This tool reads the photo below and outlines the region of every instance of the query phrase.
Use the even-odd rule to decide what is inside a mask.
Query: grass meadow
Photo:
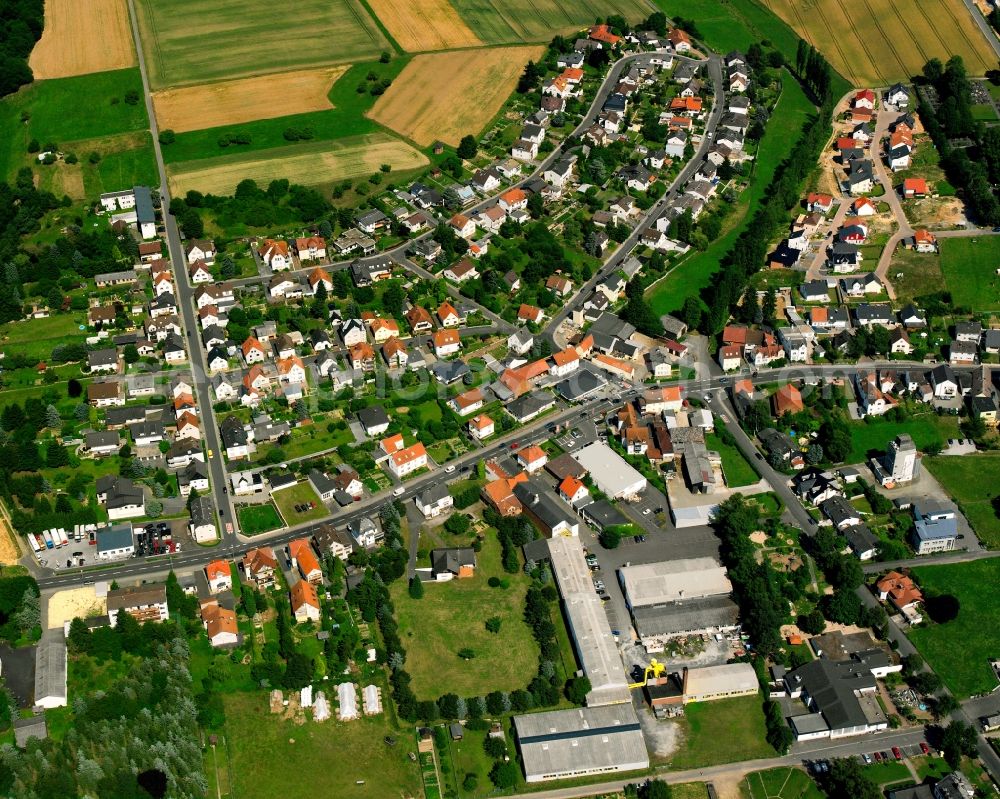
[[[152,86],[156,89],[209,82],[228,78],[284,71],[290,69],[374,59],[391,46],[361,0],[301,0],[293,4],[276,4],[267,0],[222,0],[208,4],[201,0],[176,0],[166,3],[155,0],[139,0],[137,7],[140,29]]]
[[[274,530],[283,526],[282,520],[272,502],[260,505],[247,505],[238,508],[237,513],[240,530],[244,535],[254,535]]]
[[[682,747],[671,759],[671,770],[679,770],[705,767],[720,764],[775,756],[774,751],[766,742],[764,717],[760,697],[755,695],[715,701],[686,704],[684,717],[679,723],[683,739]]]
[[[329,512],[310,483],[304,481],[288,488],[283,489],[273,494],[272,498],[286,524],[290,526],[301,523],[325,518],[329,516]],[[316,506],[304,512],[300,512],[295,509],[296,505],[302,505],[312,503]]]
[[[19,169],[29,166],[39,175],[39,185],[59,195],[66,194],[77,199],[142,183],[157,183],[148,119],[144,103],[129,104],[124,101],[126,92],[135,91],[141,95],[142,87],[138,69],[125,69],[76,77],[39,81],[0,101],[0,179],[12,181]],[[72,165],[61,162],[43,166],[27,148],[32,139],[40,145],[55,144],[60,152],[77,154],[80,163]],[[98,152],[102,159],[95,165],[87,159],[90,152]],[[87,113],[79,113],[81,107],[87,107]]]
[[[938,415],[932,412],[915,415],[901,422],[893,422],[878,418],[870,423],[862,421],[850,424],[852,449],[846,463],[861,463],[872,452],[884,453],[890,441],[899,434],[909,434],[920,451],[936,444],[944,445],[948,438],[959,437],[958,422],[955,417]]]
[[[940,267],[945,279],[946,287],[951,293],[953,306],[969,308],[976,312],[1000,310],[1000,277],[997,273],[997,267],[1000,262],[1000,239],[991,235],[974,238],[948,238],[940,240]]]
[[[385,715],[365,717],[349,722],[339,722],[333,719],[319,724],[310,720],[300,725],[269,713],[267,692],[225,694],[226,723],[224,737],[230,765],[231,795],[247,799],[270,799],[279,795],[285,799],[312,799],[317,796],[335,796],[341,799],[420,796],[421,784],[418,765],[410,760],[407,753],[416,749],[411,730],[403,731],[394,728]],[[328,699],[335,705],[335,692],[332,683],[324,687]],[[382,740],[388,736],[397,740],[391,747]]]
[[[924,657],[929,665],[959,699],[991,691],[998,685],[988,660],[995,657],[1000,649],[1000,598],[994,589],[1000,582],[1000,561],[992,558],[967,563],[913,568],[913,573],[926,594],[951,594],[959,600],[960,609],[956,619],[941,625],[930,621],[909,629],[908,636]]]
[[[779,164],[788,156],[798,139],[803,126],[814,111],[814,107],[796,80],[785,73],[781,95],[767,125],[766,132],[760,143],[749,188],[744,192],[733,215],[726,219],[725,224],[730,226],[726,233],[711,243],[706,249],[678,262],[671,273],[652,287],[647,298],[657,314],[677,312],[689,296],[698,296],[718,269],[720,261],[730,249],[751,219],[764,198]]]
[[[752,466],[734,444],[725,444],[717,434],[711,433],[706,435],[706,444],[710,450],[717,451],[720,455],[727,486],[732,487],[740,487],[758,483],[759,476]]]
[[[508,575],[503,572],[500,560],[500,548],[494,532],[488,531],[479,554],[474,577],[426,586],[423,598],[414,601],[409,595],[405,580],[395,581],[390,588],[399,626],[399,633],[407,653],[407,669],[411,675],[414,692],[421,699],[434,699],[450,691],[463,696],[484,695],[494,690],[510,691],[527,686],[537,669],[539,649],[523,618],[524,598],[531,579],[522,573]],[[501,632],[494,634],[486,630],[485,621],[495,615],[501,618]],[[488,578],[495,575],[509,581],[508,589],[488,587]],[[467,646],[477,654],[472,660],[461,660],[456,653]]]
[[[1000,520],[993,504],[1000,495],[1000,485],[995,477],[1000,473],[1000,453],[989,452],[956,457],[936,457],[925,460],[925,465],[944,488],[959,504],[962,511],[983,544],[991,549],[1000,548]]]
[[[741,787],[749,799],[822,799],[823,795],[811,778],[800,768],[776,768],[747,774]]]

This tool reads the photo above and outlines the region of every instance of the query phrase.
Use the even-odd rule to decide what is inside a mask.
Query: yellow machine
[[[657,679],[665,675],[666,671],[666,665],[658,662],[655,658],[650,661],[650,665],[645,668],[642,682],[634,683],[629,685],[629,689],[641,688],[647,685],[650,678]]]

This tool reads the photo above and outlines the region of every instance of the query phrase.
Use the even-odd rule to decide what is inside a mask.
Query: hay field
[[[826,56],[832,66],[856,86],[885,85],[919,74],[926,61],[935,57],[945,61],[953,55],[961,55],[970,74],[981,75],[996,65],[996,56],[960,0],[847,0],[762,0],[765,5],[785,21]]]
[[[154,109],[160,129],[170,129],[180,132],[210,128],[262,119],[268,119],[306,112],[326,110],[333,108],[328,95],[335,81],[347,71],[347,66],[295,71],[158,91],[153,94]]]
[[[448,0],[369,0],[370,7],[402,49],[409,52],[433,51],[480,45],[481,41],[462,19]]]
[[[388,42],[360,0],[299,0],[294,3],[276,3],[271,0],[170,0],[137,0],[140,30],[153,88],[160,89],[324,65],[341,64],[370,59],[389,47]]]
[[[644,19],[652,9],[641,0],[452,0],[452,4],[471,29],[486,43],[549,42],[554,35],[572,33],[610,14],[620,14],[633,23]]]
[[[44,27],[42,36],[30,54],[29,63],[35,78],[40,80],[81,75],[133,66],[136,62],[126,0],[46,0],[44,7]]]
[[[412,60],[368,114],[373,119],[422,146],[429,146],[436,138],[456,146],[465,134],[477,135],[499,110],[516,85],[526,63],[541,56],[543,48],[535,46],[516,47],[419,55]]]
[[[218,194],[231,194],[242,179],[250,178],[265,186],[272,179],[282,178],[304,185],[324,185],[341,179],[365,176],[378,172],[381,164],[390,164],[394,171],[413,170],[427,165],[429,161],[424,154],[407,144],[386,134],[377,134],[345,138],[334,142],[320,142],[284,148],[274,148],[244,155],[226,156],[168,165],[168,178],[171,191],[179,195],[191,189]]]

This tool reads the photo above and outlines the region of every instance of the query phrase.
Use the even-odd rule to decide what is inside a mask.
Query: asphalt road
[[[713,107],[699,149],[677,176],[663,196],[646,211],[627,239],[618,245],[605,259],[604,265],[572,295],[559,312],[555,314],[543,330],[543,335],[548,338],[554,351],[561,348],[553,335],[562,323],[593,291],[597,283],[617,268],[634,247],[647,227],[647,222],[655,219],[676,197],[680,188],[694,175],[700,166],[703,158],[713,145],[715,130],[725,108],[724,84],[721,57],[713,56],[706,62],[714,87]]]

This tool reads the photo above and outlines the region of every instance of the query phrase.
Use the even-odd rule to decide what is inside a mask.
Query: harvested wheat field
[[[0,518],[0,565],[13,565],[17,563],[20,557],[20,553],[13,539],[14,534],[9,524],[5,518]]]
[[[973,75],[981,75],[996,65],[996,56],[960,0],[805,0],[762,0],[766,5],[825,55],[835,69],[857,86],[884,85],[919,74],[927,61],[935,57],[945,61],[953,55],[962,55],[967,71]]]
[[[541,56],[543,48],[539,46],[513,47],[419,55],[414,57],[369,113],[370,117],[422,146],[427,146],[437,139],[456,146],[466,134],[477,135],[495,115],[513,90],[526,63]]]
[[[432,51],[480,45],[481,41],[462,19],[448,0],[370,0],[369,5],[392,36],[405,51],[412,52]]]
[[[169,184],[172,192],[180,195],[191,189],[205,193],[232,194],[240,180],[249,178],[264,186],[272,180],[282,178],[303,185],[323,185],[343,179],[370,175],[377,172],[382,164],[389,164],[394,171],[418,169],[430,163],[425,155],[406,143],[388,135],[379,133],[365,136],[349,137],[333,142],[319,142],[291,147],[274,148],[241,156],[230,156],[179,163],[168,167]]]
[[[334,83],[349,67],[342,66],[322,69],[302,70],[158,91],[153,94],[154,109],[160,128],[182,132],[295,114],[332,109],[328,94]]]
[[[29,64],[36,79],[52,79],[112,70],[133,66],[136,62],[126,0],[45,0],[43,34],[30,54]]]

